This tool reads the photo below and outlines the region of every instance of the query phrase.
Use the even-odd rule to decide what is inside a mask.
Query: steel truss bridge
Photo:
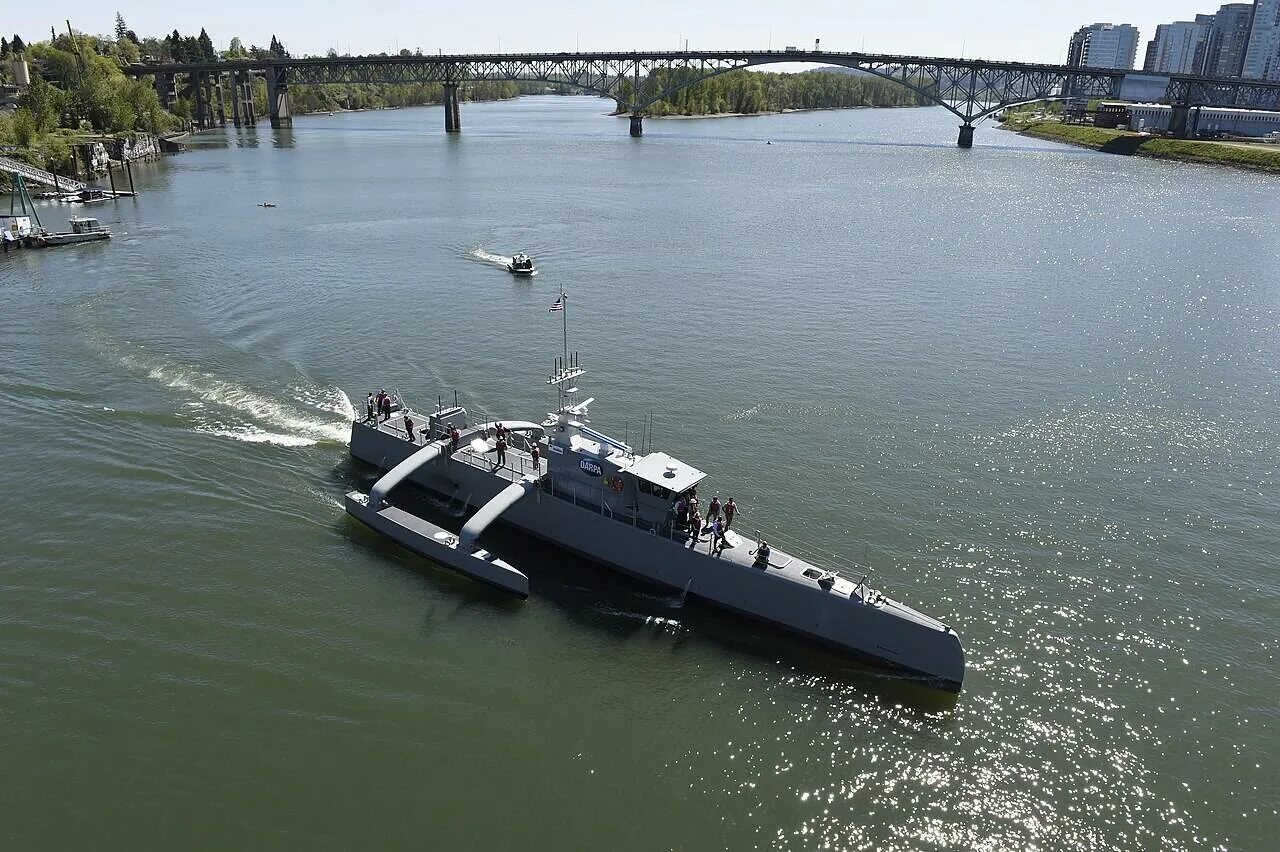
[[[632,136],[642,135],[642,118],[647,108],[687,87],[733,70],[783,63],[805,63],[848,68],[900,83],[926,101],[943,106],[960,120],[959,146],[971,147],[975,125],[1003,109],[1025,103],[1073,98],[1120,99],[1127,76],[1140,77],[1147,87],[1165,85],[1161,101],[1175,107],[1174,128],[1186,128],[1186,110],[1203,106],[1280,109],[1280,83],[1176,75],[1155,77],[1123,71],[977,59],[934,58],[878,54],[788,50],[784,51],[686,51],[499,54],[236,60],[204,63],[130,66],[125,72],[136,77],[153,76],[166,107],[177,95],[176,79],[184,75],[197,100],[197,122],[205,126],[226,121],[222,82],[229,80],[236,123],[257,121],[251,86],[252,76],[265,76],[272,127],[291,125],[288,97],[289,84],[435,83],[444,85],[446,131],[461,130],[458,87],[472,81],[539,82],[554,86],[569,86],[616,100],[619,112],[630,113]]]

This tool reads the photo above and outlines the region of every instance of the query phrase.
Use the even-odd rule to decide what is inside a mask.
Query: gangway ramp
[[[22,175],[24,179],[71,192],[78,192],[87,188],[87,184],[67,177],[57,176],[53,173],[10,158],[0,156],[0,170]]]

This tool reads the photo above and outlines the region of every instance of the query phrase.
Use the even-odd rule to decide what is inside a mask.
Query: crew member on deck
[[[761,540],[758,547],[753,567],[765,569],[769,568],[769,561],[771,552],[767,541]]]
[[[721,510],[721,504],[718,495],[714,495],[710,503],[707,514],[707,520],[718,519],[720,518]]]
[[[451,452],[455,452],[459,449],[460,433],[456,426],[452,426],[449,433],[451,444]]]
[[[366,400],[366,410],[367,414],[365,422],[371,422],[376,420],[376,411],[374,394],[370,391]]]
[[[733,497],[730,497],[723,507],[725,518],[725,527],[726,531],[731,525],[737,512],[737,507]]]
[[[691,539],[691,547],[695,547],[700,540],[701,526],[701,517],[696,511],[691,513],[689,524]]]
[[[504,437],[500,433],[496,440],[497,462],[499,466],[505,466],[507,445]],[[499,424],[500,430],[502,428]]]
[[[414,428],[414,423],[409,415],[407,413],[404,417],[404,425],[406,432],[406,437],[408,441],[413,442],[415,441],[413,430]]]
[[[541,456],[539,445],[534,444],[531,449],[530,453],[535,474],[536,477],[541,475],[540,455]]]

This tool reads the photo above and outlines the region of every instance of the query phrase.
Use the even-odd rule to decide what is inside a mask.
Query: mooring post
[[[631,137],[643,137],[643,115],[639,112],[633,112],[630,116],[630,125],[629,132]]]
[[[135,191],[131,170],[131,165],[130,160],[126,158],[125,163],[126,170],[129,181],[130,193],[132,196],[136,196],[136,189]]]
[[[957,145],[962,148],[971,148],[973,144],[974,126],[967,122],[960,126],[960,130]]]
[[[112,194],[115,195],[116,189],[114,178],[114,173],[111,165],[110,158],[107,161],[107,170]]]

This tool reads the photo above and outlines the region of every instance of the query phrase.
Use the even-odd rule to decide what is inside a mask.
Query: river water
[[[300,117],[293,129],[203,134],[189,152],[134,171],[140,195],[95,210],[118,234],[111,243],[11,255],[0,261],[0,399],[6,410],[0,567],[0,833],[6,848],[969,849],[1264,849],[1277,834],[1277,662],[1280,417],[1280,197],[1273,177],[1098,154],[981,128],[973,151],[954,148],[955,120],[939,109],[826,112],[737,119],[650,121],[637,141],[592,98],[530,98],[464,108],[462,136],[445,138],[439,108]],[[345,453],[352,402],[383,386],[426,408],[441,394],[507,417],[538,418],[554,403],[544,384],[562,332],[548,308],[561,284],[570,293],[571,347],[582,351],[594,425],[633,440],[652,414],[653,444],[712,472],[708,487],[743,504],[743,523],[872,565],[876,585],[958,627],[971,665],[963,694],[949,701],[740,620],[630,583],[511,534],[496,534],[504,555],[533,576],[533,598],[515,604],[381,541],[343,516],[341,494],[374,478]],[[543,270],[533,281],[513,281],[491,258],[526,249]]]

